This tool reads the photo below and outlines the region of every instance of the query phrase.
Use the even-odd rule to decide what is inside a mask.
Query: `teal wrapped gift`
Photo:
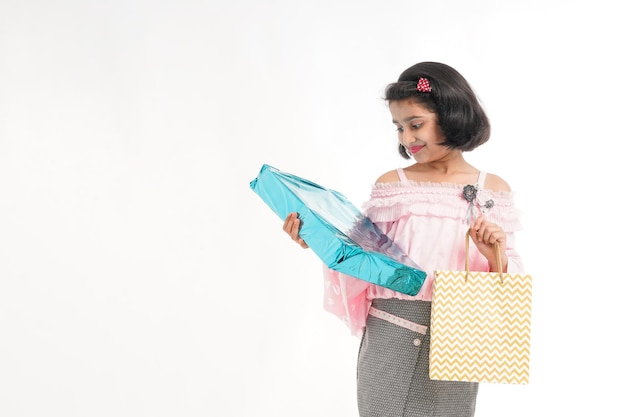
[[[416,295],[426,278],[426,273],[389,239],[386,235],[339,192],[326,188],[303,178],[283,172],[265,163],[255,179],[250,182],[251,189],[284,221],[289,213],[297,212],[301,221],[300,236],[316,254],[329,268],[353,277],[408,295]]]

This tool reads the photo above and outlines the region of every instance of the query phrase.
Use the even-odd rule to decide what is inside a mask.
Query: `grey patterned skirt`
[[[361,417],[473,417],[479,383],[430,380],[428,375],[429,359],[430,331],[423,335],[376,317],[369,315],[359,351],[357,377],[358,408]],[[416,323],[429,326],[431,302],[393,299],[374,299],[372,307]]]

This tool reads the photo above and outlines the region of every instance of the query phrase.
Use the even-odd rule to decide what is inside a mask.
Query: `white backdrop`
[[[623,208],[621,200],[624,96],[623,23],[611,2],[541,1],[314,1],[88,1],[0,0],[0,416],[356,416],[355,372],[358,342],[338,319],[323,310],[320,265],[314,254],[296,247],[281,230],[281,222],[248,186],[264,162],[340,191],[358,205],[367,199],[371,185],[382,172],[407,164],[395,154],[395,133],[381,93],[408,66],[427,59],[448,63],[465,75],[484,103],[493,123],[492,140],[466,157],[475,166],[502,176],[513,188],[524,218],[517,245],[534,280],[531,382],[528,386],[481,385],[476,416],[618,415],[622,404],[619,378],[626,372],[619,334],[624,313]]]

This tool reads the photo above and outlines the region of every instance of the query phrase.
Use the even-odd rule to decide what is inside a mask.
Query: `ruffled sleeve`
[[[428,218],[446,218],[460,220],[467,218],[468,203],[462,198],[462,190],[457,184],[421,183],[419,188],[412,184],[386,183],[374,185],[370,200],[363,204],[364,214],[375,223],[393,222],[408,214]],[[507,232],[513,232],[521,230],[520,213],[514,204],[514,194],[510,192],[495,192],[487,190],[479,190],[479,197],[485,201],[490,200],[494,201],[494,206],[484,212],[487,219],[499,225]]]
[[[522,275],[526,273],[523,265],[522,260],[515,248],[515,235],[512,233],[507,233],[507,246],[505,250],[505,253],[508,259],[507,273],[514,275],[518,274]]]
[[[353,336],[362,336],[371,302],[366,295],[370,284],[366,281],[355,278],[323,266],[324,284],[324,309],[341,319],[348,326]]]

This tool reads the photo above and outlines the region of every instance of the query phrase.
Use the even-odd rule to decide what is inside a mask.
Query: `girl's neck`
[[[468,163],[460,153],[459,155],[453,158],[425,163],[417,163],[405,169],[409,178],[418,181],[467,184],[475,182],[480,171]]]

